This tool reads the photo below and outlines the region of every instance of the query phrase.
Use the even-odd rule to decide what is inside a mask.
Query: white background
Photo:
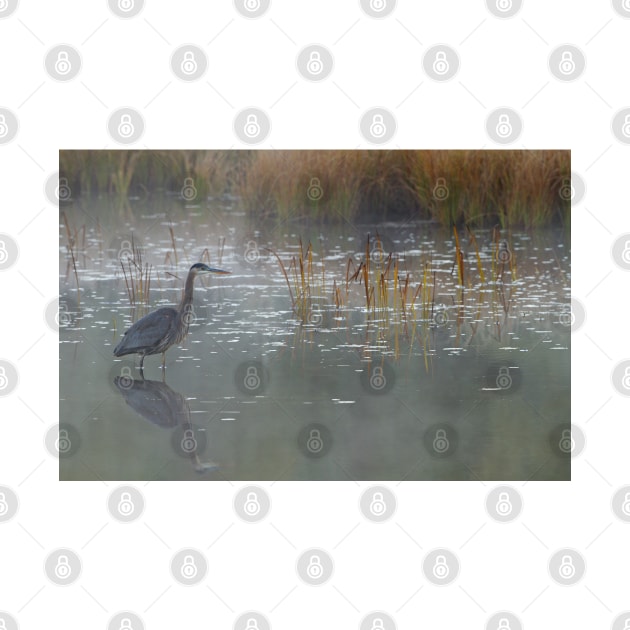
[[[615,239],[629,230],[628,209],[630,150],[611,134],[611,117],[630,103],[627,63],[630,58],[630,21],[616,14],[610,2],[528,1],[514,18],[498,20],[481,1],[400,1],[392,15],[378,21],[363,14],[358,1],[274,1],[264,17],[248,21],[227,1],[148,2],[139,16],[125,21],[113,15],[105,1],[21,2],[15,13],[0,22],[0,104],[19,116],[19,135],[0,148],[0,231],[16,238],[21,252],[16,265],[0,274],[0,356],[18,367],[20,384],[10,396],[0,398],[0,484],[12,487],[21,502],[16,518],[0,525],[0,608],[14,616],[23,630],[47,627],[70,629],[103,628],[118,610],[134,610],[149,628],[230,628],[243,610],[261,610],[276,629],[356,628],[369,610],[386,610],[401,628],[482,628],[495,610],[513,610],[528,628],[608,628],[620,612],[629,608],[630,526],[617,519],[609,506],[615,489],[630,482],[628,400],[615,391],[609,378],[614,365],[628,357],[628,275],[614,263],[610,251]],[[524,512],[514,523],[500,524],[487,517],[484,498],[496,483],[389,483],[399,502],[395,516],[384,524],[368,523],[359,511],[359,496],[368,483],[265,483],[273,502],[270,514],[262,523],[246,524],[235,515],[231,502],[242,483],[138,483],[147,503],[142,518],[128,525],[116,522],[105,507],[113,483],[59,483],[57,462],[44,447],[45,430],[58,423],[58,336],[45,324],[44,308],[58,293],[58,210],[44,195],[44,181],[57,170],[59,149],[116,147],[105,128],[109,114],[122,105],[137,108],[146,120],[145,134],[135,148],[241,148],[231,123],[239,110],[252,105],[264,109],[273,122],[263,148],[367,148],[358,128],[361,113],[379,105],[393,111],[399,128],[388,148],[497,148],[485,132],[485,119],[493,108],[509,105],[522,115],[525,130],[513,148],[567,148],[572,150],[572,169],[586,181],[586,196],[572,211],[572,294],[586,306],[587,321],[572,337],[572,421],[586,434],[586,449],[573,460],[572,482],[515,484],[524,498]],[[325,586],[307,587],[295,575],[296,556],[309,546],[327,549],[335,560],[335,574]],[[200,586],[183,587],[172,579],[169,559],[182,546],[203,549],[209,564],[208,576]],[[462,565],[457,581],[442,589],[428,583],[421,572],[422,557],[433,547],[454,549]],[[577,585],[563,588],[550,579],[546,566],[550,555],[560,547],[574,547],[586,557],[586,577]],[[335,71],[322,83],[308,83],[296,72],[295,59],[303,45],[321,42],[334,53]],[[49,582],[42,568],[48,552],[66,546],[80,554],[84,568],[78,581],[64,589]],[[183,43],[195,43],[207,52],[209,68],[202,80],[185,84],[170,72],[170,54]],[[54,82],[45,72],[45,52],[58,43],[70,43],[82,53],[82,73],[69,83]],[[445,42],[457,50],[462,65],[455,79],[435,83],[421,70],[424,49]],[[549,53],[563,42],[577,45],[586,55],[586,72],[574,82],[559,82],[546,66]]]

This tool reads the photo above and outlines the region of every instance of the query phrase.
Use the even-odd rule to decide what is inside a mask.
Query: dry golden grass
[[[178,191],[190,180],[197,191],[196,202],[204,201],[208,195],[233,194],[254,218],[298,219],[303,217],[329,221],[350,220],[357,217],[374,220],[418,218],[435,220],[447,227],[453,225],[499,225],[503,227],[530,227],[569,222],[570,202],[560,195],[561,188],[570,175],[570,151],[456,151],[448,150],[386,151],[256,151],[61,151],[60,171],[77,194],[105,193],[125,199],[130,193],[141,194],[163,190]]]

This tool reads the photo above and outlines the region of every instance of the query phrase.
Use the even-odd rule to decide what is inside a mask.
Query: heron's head
[[[220,274],[229,274],[232,272],[228,271],[211,267],[203,263],[196,263],[191,267],[190,272],[197,274],[195,275],[200,275],[209,273]]]

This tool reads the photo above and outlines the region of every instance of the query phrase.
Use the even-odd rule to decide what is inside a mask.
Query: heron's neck
[[[195,275],[191,273],[189,273],[186,280],[184,294],[180,306],[180,310],[182,310],[192,303],[193,297],[193,287],[194,283]]]

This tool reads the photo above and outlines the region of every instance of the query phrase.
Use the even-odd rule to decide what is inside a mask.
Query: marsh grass
[[[330,329],[351,332],[357,321],[350,318],[359,310],[364,314],[363,325],[359,327],[366,332],[365,347],[384,343],[396,358],[400,358],[403,339],[409,344],[409,352],[415,345],[421,348],[427,370],[431,361],[432,336],[450,320],[456,331],[455,337],[459,341],[467,312],[476,312],[471,324],[472,338],[477,334],[478,322],[484,320],[495,322],[497,338],[500,338],[512,304],[512,286],[506,283],[517,280],[516,255],[512,248],[510,234],[505,235],[497,225],[491,232],[491,258],[482,260],[476,237],[471,229],[467,227],[468,243],[474,255],[472,265],[464,253],[457,226],[453,226],[454,248],[451,274],[457,280],[452,288],[438,286],[436,269],[431,255],[421,258],[418,268],[407,270],[404,256],[387,252],[378,233],[373,237],[367,236],[364,250],[359,257],[348,256],[344,264],[345,276],[335,275],[325,268],[322,255],[314,251],[311,242],[304,246],[300,238],[296,254],[285,260],[273,250],[269,250],[275,258],[287,285],[294,316],[302,326],[312,329]],[[451,304],[436,304],[436,295],[450,295]]]
[[[124,259],[121,258],[120,262],[124,278],[130,305],[135,308],[140,307],[141,311],[146,309],[150,304],[150,290],[152,270],[152,265],[143,261],[143,251],[141,247],[136,244],[132,232],[131,241],[131,248],[132,256],[128,256]]]
[[[425,150],[372,151],[247,151],[61,151],[60,171],[77,194],[107,194],[124,200],[131,194],[149,196],[159,190],[179,194],[187,181],[192,180],[196,192],[195,203],[203,202],[208,196],[235,195],[241,207],[257,220],[272,218],[282,220],[306,218],[327,221],[418,219],[430,219],[448,227],[454,224],[475,226],[530,227],[569,223],[570,203],[560,192],[570,173],[570,151],[541,151],[498,150],[482,151]]]
[[[66,270],[66,280],[70,272],[70,268],[72,268],[76,284],[77,298],[77,305],[80,310],[81,303],[81,294],[77,269],[77,262],[74,249],[80,246],[83,252],[85,252],[85,247],[86,229],[84,224],[80,232],[75,227],[71,226],[70,222],[66,213],[62,211],[61,217],[64,225],[66,236],[66,249],[68,258],[68,262]],[[82,239],[78,238],[81,233]]]

